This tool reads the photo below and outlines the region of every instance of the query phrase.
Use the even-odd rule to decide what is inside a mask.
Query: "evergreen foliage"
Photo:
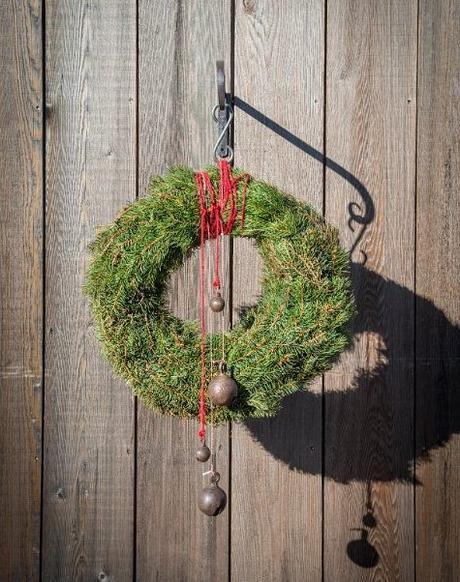
[[[213,421],[239,420],[276,415],[283,397],[308,385],[314,378],[327,370],[349,341],[349,324],[355,310],[351,288],[348,253],[340,247],[337,230],[326,222],[315,210],[263,182],[251,180],[248,188],[245,226],[242,233],[238,221],[233,234],[254,239],[264,263],[262,291],[258,304],[246,310],[241,321],[225,336],[228,369],[238,383],[239,395],[233,406],[214,409]],[[198,323],[175,318],[165,306],[165,293],[169,277],[199,243],[199,209],[193,170],[185,168],[173,168],[164,176],[151,180],[149,196],[142,198],[125,209],[114,222],[100,231],[91,246],[92,259],[85,283],[97,332],[105,353],[115,370],[153,410],[181,417],[197,416],[200,379],[200,333]],[[207,336],[207,355],[209,359],[211,341],[214,353],[221,353],[221,335]],[[218,178],[216,167],[208,171],[215,184]]]

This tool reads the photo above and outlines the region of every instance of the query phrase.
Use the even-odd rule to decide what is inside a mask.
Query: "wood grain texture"
[[[460,307],[460,200],[459,196],[460,180],[460,48],[458,36],[460,28],[460,3],[456,0],[436,3],[423,0],[420,4],[418,91],[417,235],[417,257],[416,272],[417,292],[416,315],[416,419],[417,451],[422,460],[417,467],[416,510],[417,580],[452,582],[460,577],[460,436],[460,333],[459,329]]]
[[[269,181],[322,210],[323,188],[323,167],[320,159],[323,147],[324,71],[324,2],[320,0],[306,3],[291,1],[280,3],[261,0],[236,2],[235,27],[235,163],[260,179]],[[232,579],[239,581],[321,581],[321,535],[322,513],[321,464],[321,396],[317,397],[318,407],[305,406],[305,393],[285,399],[283,413],[273,419],[234,425],[232,431],[232,480],[231,563]],[[237,238],[234,242],[233,287],[234,322],[238,319],[241,307],[255,302],[259,293],[260,260],[250,242]],[[318,159],[311,156],[313,148]]]
[[[408,0],[313,0],[159,1],[47,0],[21,0],[2,3],[0,25],[0,128],[2,136],[0,198],[0,580],[60,581],[115,580],[278,582],[354,580],[452,582],[459,579],[460,511],[460,328],[460,207],[459,0]],[[314,205],[340,228],[343,242],[352,250],[353,274],[359,310],[353,347],[328,374],[309,391],[286,398],[282,412],[272,420],[234,425],[217,429],[218,467],[231,504],[218,519],[207,519],[195,507],[204,469],[195,462],[197,424],[157,416],[137,405],[127,386],[117,380],[101,356],[81,289],[88,260],[87,246],[99,224],[110,222],[122,206],[145,194],[148,178],[179,162],[200,168],[211,162],[216,129],[209,114],[216,101],[215,60],[223,57],[231,70],[231,42],[235,47],[236,165]],[[233,241],[233,302],[228,295],[231,281],[223,280],[228,303],[225,324],[238,319],[241,307],[258,299],[260,260],[249,241]],[[171,281],[170,306],[178,316],[198,318],[198,260],[194,254]],[[43,434],[43,507],[40,494]],[[46,115],[43,121],[42,85],[45,83]],[[46,237],[43,232],[43,198],[46,202]],[[43,159],[43,138],[46,133],[46,164]]]
[[[185,164],[198,169],[213,162],[213,147],[216,137],[216,127],[210,116],[216,101],[215,60],[223,59],[230,64],[230,4],[214,0],[207,2],[196,0],[189,2],[160,0],[154,4],[141,0],[139,7],[139,194],[144,196],[150,176],[164,172],[170,165]],[[137,579],[142,580],[170,580],[205,581],[226,580],[228,576],[228,510],[216,518],[205,517],[197,508],[197,496],[205,482],[202,476],[203,466],[195,461],[195,451],[199,444],[196,421],[187,422],[155,415],[139,403],[138,424],[137,548]],[[198,262],[195,254],[171,281],[170,301],[172,312],[183,318],[198,319]],[[228,426],[216,430],[217,467],[222,476],[221,486],[228,491]]]
[[[360,234],[362,227],[368,226],[352,255],[354,284],[359,314],[354,325],[355,346],[325,378],[325,452],[324,579],[402,581],[413,580],[414,547],[413,480],[411,468],[414,446],[413,419],[414,255],[416,58],[417,2],[328,1],[327,28],[327,60],[326,155],[342,166],[364,185],[364,191],[328,167],[326,177],[326,218],[339,227],[343,242],[350,247]],[[366,215],[367,226],[350,219],[352,213]],[[351,528],[364,528],[361,533]]]
[[[0,409],[1,421],[0,444],[0,580],[39,580],[40,516],[42,361],[42,222],[43,169],[42,164],[42,120],[41,3],[37,1],[6,2],[1,8],[0,61],[0,131],[2,138],[2,150],[0,158],[0,264],[1,271],[0,284]]]
[[[95,339],[82,286],[88,259],[87,245],[94,238],[96,226],[111,221],[121,207],[135,198],[136,30],[135,5],[122,0],[82,2],[48,1],[46,8],[46,103],[47,107],[46,180],[46,361],[43,522],[43,580],[127,580],[132,578],[133,562],[134,472],[134,402],[128,387],[114,378]]]

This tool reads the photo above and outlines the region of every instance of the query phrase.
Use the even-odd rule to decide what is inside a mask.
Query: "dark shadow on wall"
[[[321,394],[307,391],[295,393],[284,400],[282,409],[276,418],[245,422],[254,438],[274,456],[296,470],[314,474],[322,474],[339,482],[346,483],[355,480],[366,482],[399,480],[413,482],[414,462],[430,459],[430,450],[445,445],[452,434],[460,432],[460,389],[458,384],[460,355],[460,330],[430,300],[414,295],[411,290],[366,268],[364,262],[352,264],[352,275],[359,314],[354,323],[353,334],[374,333],[382,339],[373,369],[357,369],[349,384]],[[353,202],[348,205],[348,226],[355,233],[355,223],[360,226],[349,255],[354,252],[366,229],[376,215],[371,193],[353,174],[238,97],[233,97],[235,106],[266,127],[349,182],[363,200],[359,205]],[[430,355],[428,346],[434,344],[423,337],[417,339],[417,360],[415,360],[413,339],[414,307],[418,322],[425,322],[425,328],[435,332],[437,345],[434,357]],[[323,418],[323,405],[325,422],[334,424],[334,430],[325,429],[326,438],[324,463],[317,449],[318,419]],[[414,427],[414,379],[417,375],[416,408],[416,427]],[[403,329],[404,324],[412,326],[410,333]],[[414,448],[414,430],[418,431]]]
[[[339,386],[337,375],[333,380],[334,390],[326,390],[323,394],[310,391],[298,392],[284,399],[280,413],[272,419],[254,420],[245,423],[252,435],[269,453],[295,470],[324,476],[344,484],[354,481],[366,482],[367,499],[360,527],[350,527],[351,540],[345,548],[348,558],[362,568],[374,568],[379,562],[379,554],[369,541],[370,531],[378,525],[373,513],[372,482],[395,480],[422,485],[414,476],[416,463],[429,462],[433,450],[445,445],[454,433],[460,433],[460,328],[430,301],[366,268],[367,255],[360,251],[365,260],[352,263],[352,275],[358,311],[353,328],[354,336],[365,333],[377,334],[370,344],[380,346],[378,353],[373,354],[374,366],[370,369],[356,369],[353,378],[341,377],[345,385]],[[369,224],[374,220],[375,211],[371,193],[353,174],[236,96],[233,104],[248,115],[349,182],[361,198],[362,204],[349,203],[348,227],[357,234],[349,253],[352,257]],[[324,452],[318,451],[318,428],[324,418]],[[420,329],[414,331],[415,315]]]
[[[347,545],[347,554],[350,560],[364,568],[372,568],[376,566],[379,560],[379,556],[375,548],[368,542],[368,532],[363,528],[351,528],[353,530],[362,532],[360,538],[355,540],[350,541]]]
[[[381,349],[375,367],[370,370],[357,370],[351,382],[335,391],[326,391],[324,395],[308,391],[296,393],[284,399],[282,410],[275,418],[251,421],[245,423],[256,440],[274,456],[289,465],[292,469],[314,474],[322,474],[344,484],[353,481],[388,481],[393,480],[412,481],[414,458],[429,461],[430,450],[444,445],[453,433],[460,433],[460,391],[458,385],[458,364],[460,353],[454,358],[451,353],[446,363],[431,361],[428,357],[419,361],[420,374],[425,376],[424,367],[431,373],[438,367],[431,382],[423,382],[423,392],[417,390],[417,450],[414,455],[414,402],[412,386],[401,385],[401,377],[413,378],[413,354],[406,359],[387,341],[387,345]],[[378,289],[388,306],[411,305],[415,297],[410,290],[373,272],[358,264],[352,264],[353,281],[365,282],[367,288]],[[427,317],[433,329],[441,330],[446,353],[460,346],[460,329],[449,321],[444,313],[423,297],[416,297],[416,309],[419,317]],[[358,315],[354,323],[353,333],[374,332],[385,339],[388,323],[385,318],[369,318],[365,295],[356,292]],[[309,411],[308,418],[321,418],[324,399],[326,425],[325,464],[323,469],[320,455],[311,453],[311,443],[316,441],[317,426],[305,423],[305,408]],[[335,426],[329,433],[330,422]]]

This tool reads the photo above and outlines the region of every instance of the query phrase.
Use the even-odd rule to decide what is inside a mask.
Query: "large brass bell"
[[[216,471],[211,478],[211,484],[203,489],[198,498],[198,507],[203,513],[209,516],[215,516],[221,513],[226,508],[227,497],[225,491],[219,487],[218,483],[220,479],[220,475]]]
[[[238,391],[237,384],[233,378],[226,373],[225,363],[221,362],[219,369],[219,374],[213,377],[210,381],[208,387],[208,393],[212,403],[216,406],[231,406],[234,400],[236,399]]]

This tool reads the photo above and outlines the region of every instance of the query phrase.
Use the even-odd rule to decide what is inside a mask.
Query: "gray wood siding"
[[[0,580],[214,582],[395,581],[452,582],[460,579],[460,331],[460,195],[459,1],[289,0],[155,0],[8,0],[0,5],[0,172]],[[350,254],[358,307],[353,346],[328,373],[306,391],[287,398],[277,418],[217,428],[218,466],[230,503],[222,516],[208,520],[195,506],[204,479],[194,459],[197,425],[148,412],[102,358],[81,288],[88,263],[88,246],[98,225],[111,221],[123,206],[146,194],[149,177],[180,163],[199,169],[211,162],[216,130],[210,114],[216,101],[215,60],[224,58],[235,101],[235,165],[315,206],[338,230]],[[236,323],[241,307],[257,299],[261,264],[252,243],[236,239],[227,243],[224,254],[231,312],[224,324]],[[194,254],[171,280],[170,309],[183,318],[198,317],[198,260]]]

